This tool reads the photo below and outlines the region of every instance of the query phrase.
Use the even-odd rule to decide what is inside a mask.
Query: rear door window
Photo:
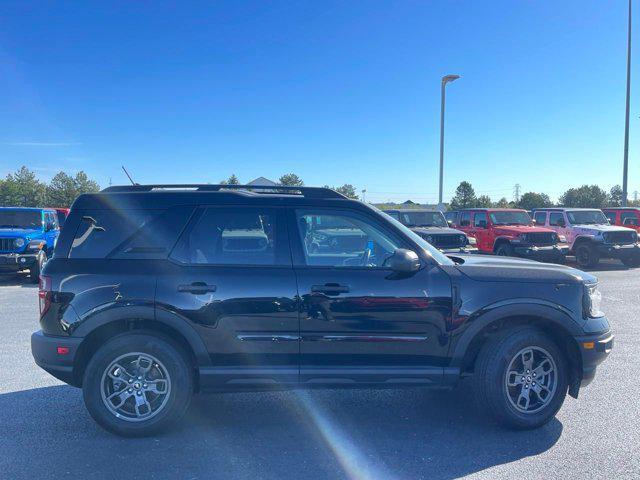
[[[537,225],[544,226],[546,222],[546,220],[547,212],[541,211],[535,212],[534,219]]]
[[[620,218],[623,225],[631,225],[638,226],[638,217],[636,212],[632,211],[624,211],[620,213]],[[610,218],[611,224],[615,224],[615,214],[612,222]],[[609,218],[609,212],[604,214]]]
[[[466,226],[470,226],[471,224],[471,212],[462,212],[460,215],[460,226],[464,227]]]

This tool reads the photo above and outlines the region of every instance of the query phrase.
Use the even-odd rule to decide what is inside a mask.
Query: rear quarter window
[[[79,225],[74,236],[69,253],[69,258],[88,258],[151,259],[166,258],[193,211],[193,207],[180,206],[164,210],[110,210],[88,211],[81,212]]]

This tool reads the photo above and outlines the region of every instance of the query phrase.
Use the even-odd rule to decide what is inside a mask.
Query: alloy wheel
[[[545,349],[535,346],[530,346],[519,351],[512,359],[507,369],[505,377],[505,385],[507,396],[511,405],[519,412],[527,414],[533,414],[545,408],[551,401],[557,388],[558,379],[557,366],[553,358]]]
[[[166,367],[155,357],[146,353],[132,352],[121,356],[112,361],[104,372],[101,381],[101,397],[108,410],[118,418],[126,421],[135,422],[147,420],[155,416],[165,408],[171,392],[171,382]]]

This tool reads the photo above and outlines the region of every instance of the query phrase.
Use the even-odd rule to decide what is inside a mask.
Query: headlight
[[[15,245],[17,248],[21,248],[25,244],[25,240],[21,238],[17,238],[15,241]]]
[[[563,235],[558,235],[558,238],[559,242],[563,243],[567,243],[565,242],[567,241],[565,236]]]
[[[477,243],[477,241],[475,237],[468,236],[467,239],[469,245],[476,245]]]
[[[602,297],[597,285],[598,284],[589,284],[585,285],[584,302],[584,314],[589,317],[593,318],[602,316],[605,314],[600,310]]]

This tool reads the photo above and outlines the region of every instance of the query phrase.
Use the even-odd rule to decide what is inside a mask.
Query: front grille
[[[535,232],[531,233],[527,233],[525,238],[527,242],[533,245],[538,246],[544,246],[555,245],[557,242],[557,237],[555,233],[551,232]]]
[[[0,238],[0,251],[6,252],[8,251],[12,251],[16,249],[15,244],[15,238]]]
[[[605,243],[608,243],[622,245],[632,244],[636,242],[636,233],[633,231],[626,232],[624,231],[617,231],[613,232],[608,232],[604,233]]]
[[[462,247],[466,246],[467,241],[465,235],[459,234],[423,234],[423,238],[428,241],[437,248],[455,248]]]

